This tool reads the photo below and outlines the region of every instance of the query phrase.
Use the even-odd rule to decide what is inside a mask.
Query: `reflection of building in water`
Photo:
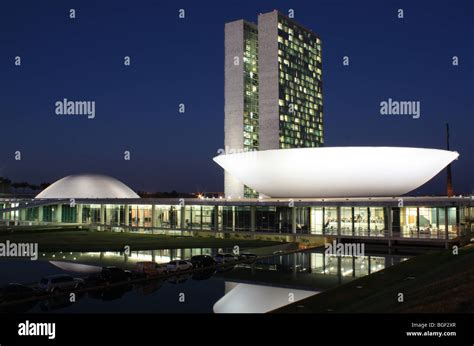
[[[64,252],[44,253],[40,255],[40,258],[44,260],[63,261],[69,261],[79,263],[84,263],[103,266],[108,265],[116,265],[124,267],[132,267],[136,262],[143,261],[152,261],[158,263],[166,263],[175,259],[188,259],[196,255],[209,255],[213,256],[217,254],[218,249],[206,248],[189,248],[185,249],[167,249],[131,251],[129,256],[123,252],[115,251],[93,252]],[[231,251],[230,249],[222,249],[226,252]]]
[[[261,285],[256,285],[243,283],[225,282],[225,295],[214,304],[213,309],[214,313],[266,313],[276,309],[312,296],[320,292],[303,290],[291,288],[276,287]]]
[[[327,275],[338,275],[346,277],[358,277],[365,276],[408,259],[406,256],[384,255],[350,256],[344,256],[328,255],[323,252],[300,252],[290,255],[280,256],[259,261],[259,264],[255,265],[256,269],[297,271],[299,273],[307,273]]]

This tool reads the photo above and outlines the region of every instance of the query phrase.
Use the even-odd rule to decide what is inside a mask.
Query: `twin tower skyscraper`
[[[227,153],[231,152],[323,146],[323,112],[321,40],[316,34],[279,12],[275,10],[258,16],[258,25],[242,20],[225,23],[225,147]],[[251,189],[226,172],[225,177],[225,193],[228,198],[258,198],[258,192]]]

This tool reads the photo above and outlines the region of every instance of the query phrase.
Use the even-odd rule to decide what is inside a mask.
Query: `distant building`
[[[316,34],[275,10],[258,16],[258,26],[243,19],[225,24],[225,145],[227,151],[240,151],[278,149],[322,146],[324,142],[323,127],[322,76],[321,40]],[[225,195],[233,197],[257,197],[258,193],[244,185],[234,177],[225,172]]]

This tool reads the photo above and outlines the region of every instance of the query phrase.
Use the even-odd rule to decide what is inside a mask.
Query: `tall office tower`
[[[225,25],[225,142],[226,150],[261,150],[306,147],[317,147],[323,145],[323,122],[321,41],[317,35],[275,10],[258,16],[258,27],[243,20],[234,21]],[[258,193],[245,186],[229,174],[225,172],[225,195],[235,197],[257,197]]]
[[[258,35],[256,25],[243,20],[239,20],[225,24],[225,143],[226,151],[232,152],[258,150],[259,146],[258,105]],[[225,195],[233,197],[258,197],[257,193],[241,183],[225,171]]]
[[[323,122],[321,41],[315,34],[277,11],[259,15],[258,22],[259,56],[259,76],[260,150],[305,147],[317,147],[323,145]]]

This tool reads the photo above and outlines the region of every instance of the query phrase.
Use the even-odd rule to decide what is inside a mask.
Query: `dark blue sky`
[[[224,22],[243,18],[256,22],[258,13],[279,9],[285,14],[291,7],[295,12],[295,19],[321,36],[323,43],[323,90],[326,146],[387,145],[444,148],[444,127],[447,120],[451,125],[451,148],[460,152],[460,159],[452,165],[456,192],[472,192],[474,166],[472,136],[474,126],[473,1],[320,1],[156,1],[2,1],[0,5],[0,149],[0,175],[18,181],[36,183],[55,180],[72,173],[95,172],[115,176],[137,190],[170,191],[223,191],[223,172],[211,159],[223,144],[224,97],[223,84]],[[380,116],[379,103],[388,99],[421,101],[421,118],[416,120],[401,116]],[[96,101],[96,118],[56,116],[54,102],[64,99]],[[443,193],[445,174],[441,174],[417,192],[422,193]],[[132,65],[126,68],[122,62],[125,55],[131,56]],[[15,55],[22,56],[22,67],[13,66]],[[71,20],[68,16],[70,7],[76,9],[77,19]],[[131,161],[122,160],[124,150],[131,150]],[[350,57],[350,66],[344,67],[341,60],[345,54]],[[397,19],[397,8],[404,8],[405,19]],[[186,106],[185,114],[178,114],[178,105],[182,101]],[[186,19],[178,19],[179,8],[186,9]],[[22,161],[14,161],[15,150],[22,151]],[[452,55],[459,56],[459,66],[452,67]]]

